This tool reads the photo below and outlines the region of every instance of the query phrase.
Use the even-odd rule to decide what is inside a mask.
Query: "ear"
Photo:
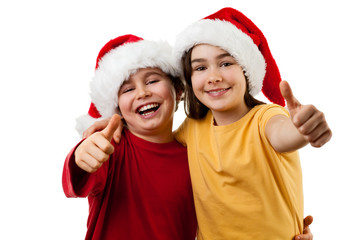
[[[127,125],[126,121],[123,116],[120,110],[119,109],[118,114],[119,114],[124,127],[127,127]]]
[[[120,115],[121,119],[124,119],[119,106],[118,106],[116,110],[116,113]]]

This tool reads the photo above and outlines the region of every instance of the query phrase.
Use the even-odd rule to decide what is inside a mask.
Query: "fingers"
[[[330,140],[332,136],[332,133],[325,119],[325,115],[314,106],[312,105],[303,105],[302,107],[292,118],[294,124],[298,130],[310,144],[314,147],[320,147]]]
[[[87,129],[83,132],[83,138],[86,138],[90,136],[94,133],[98,131],[100,131],[104,129],[108,125],[109,121],[109,119],[105,119],[97,121],[93,124]]]
[[[111,143],[114,133],[119,143],[121,137],[122,125],[121,117],[115,113],[110,120],[108,119],[102,120],[95,123],[89,128],[87,130],[84,134],[86,138],[77,148],[75,152],[75,161],[78,166],[85,171],[92,173],[96,171],[101,167],[103,163],[107,161],[110,155],[114,152],[114,148]],[[90,132],[95,132],[89,136],[87,136]],[[103,130],[100,132],[96,132],[94,131]]]
[[[294,126],[298,129],[299,133],[303,135],[304,139],[314,147],[321,147],[331,139],[332,133],[329,127],[325,118],[324,114],[317,109],[312,105],[302,105],[294,96],[291,89],[289,84],[285,81],[280,81],[280,88],[281,92],[287,103],[287,106]]]
[[[295,238],[295,240],[313,240],[313,235],[311,231],[309,226],[312,222],[313,221],[313,217],[309,215],[304,220],[304,227],[303,234],[297,235]]]
[[[309,229],[309,232],[305,233],[304,231],[304,234],[297,235],[295,238],[295,240],[313,240],[313,235],[310,231]]]
[[[300,102],[297,100],[293,94],[292,90],[288,82],[286,81],[281,81],[280,84],[280,90],[282,94],[282,95],[285,99],[287,104],[287,106],[290,112],[291,112],[291,110],[295,109],[302,106],[301,105]]]
[[[307,227],[313,222],[313,217],[310,215],[308,216],[303,220],[304,224],[304,231],[306,227],[307,228],[309,229],[307,230],[311,230]]]
[[[298,111],[292,118],[292,120],[294,124],[301,132],[305,132],[305,130],[310,131],[312,130],[311,127],[315,128],[316,127],[312,125],[316,122],[325,120],[324,114],[318,110],[315,106],[311,105],[304,105],[301,110]]]
[[[101,132],[96,132],[81,143],[77,148],[75,152],[75,161],[78,166],[82,169],[87,172],[92,173],[96,171],[101,167],[103,163],[107,161],[110,155],[114,152],[114,148],[108,139],[107,140]]]
[[[120,121],[118,125],[116,130],[114,131],[113,138],[115,142],[115,143],[119,143],[120,141],[123,128],[124,122],[123,124],[122,117],[123,116],[119,115],[120,117]]]
[[[104,128],[101,132],[108,141],[111,141],[115,132],[117,131],[119,127],[120,127],[122,131],[122,123],[121,118],[118,114],[114,114],[110,120],[108,124],[105,129]]]
[[[330,129],[327,131],[322,135],[315,141],[311,141],[310,144],[314,147],[318,148],[321,147],[326,143],[332,138],[332,132]]]
[[[88,153],[83,153],[79,159],[79,157],[75,157],[76,164],[82,169],[87,172],[89,173],[93,173],[99,169],[106,160],[108,157],[109,156],[103,158],[104,160],[105,161],[100,161]]]
[[[115,131],[113,135],[113,140],[114,138],[115,143],[119,143],[121,138],[121,135],[123,127],[123,123],[121,121],[121,123]]]

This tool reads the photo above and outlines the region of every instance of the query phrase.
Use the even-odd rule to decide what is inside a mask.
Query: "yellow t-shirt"
[[[223,126],[214,126],[213,117],[210,111],[204,119],[198,120],[187,118],[175,133],[176,139],[187,146],[190,170],[199,229],[198,240],[230,240],[234,239],[251,240],[267,239],[276,240],[290,240],[297,234],[301,233],[303,228],[303,199],[302,176],[298,152],[284,153],[278,153],[272,148],[265,135],[265,125],[272,116],[280,114],[289,116],[287,111],[279,105],[259,105],[252,109],[242,118],[236,122]]]

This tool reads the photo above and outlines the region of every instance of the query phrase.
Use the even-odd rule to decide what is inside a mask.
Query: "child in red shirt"
[[[112,117],[108,126],[100,132],[95,133],[80,142],[66,157],[63,173],[63,189],[67,197],[87,197],[89,202],[88,230],[85,239],[180,239],[195,239],[197,226],[186,149],[173,138],[172,131],[173,116],[181,97],[184,86],[179,77],[180,71],[171,59],[171,48],[167,43],[147,41],[133,35],[125,35],[112,40],[103,47],[98,56],[95,74],[90,86],[92,103],[88,114],[78,119],[77,127],[80,133],[98,119]],[[123,129],[119,144],[112,141],[113,133],[120,125]]]

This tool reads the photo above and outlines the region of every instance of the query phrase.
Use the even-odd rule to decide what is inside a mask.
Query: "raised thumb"
[[[108,139],[110,143],[113,137],[114,133],[117,129],[121,123],[121,119],[120,115],[116,114],[114,114],[110,120],[108,124],[105,129],[104,128],[101,132],[107,140]]]
[[[301,103],[297,100],[293,94],[292,90],[288,82],[286,81],[281,81],[280,84],[280,90],[282,95],[285,99],[287,104],[288,109],[291,110],[301,106]]]

